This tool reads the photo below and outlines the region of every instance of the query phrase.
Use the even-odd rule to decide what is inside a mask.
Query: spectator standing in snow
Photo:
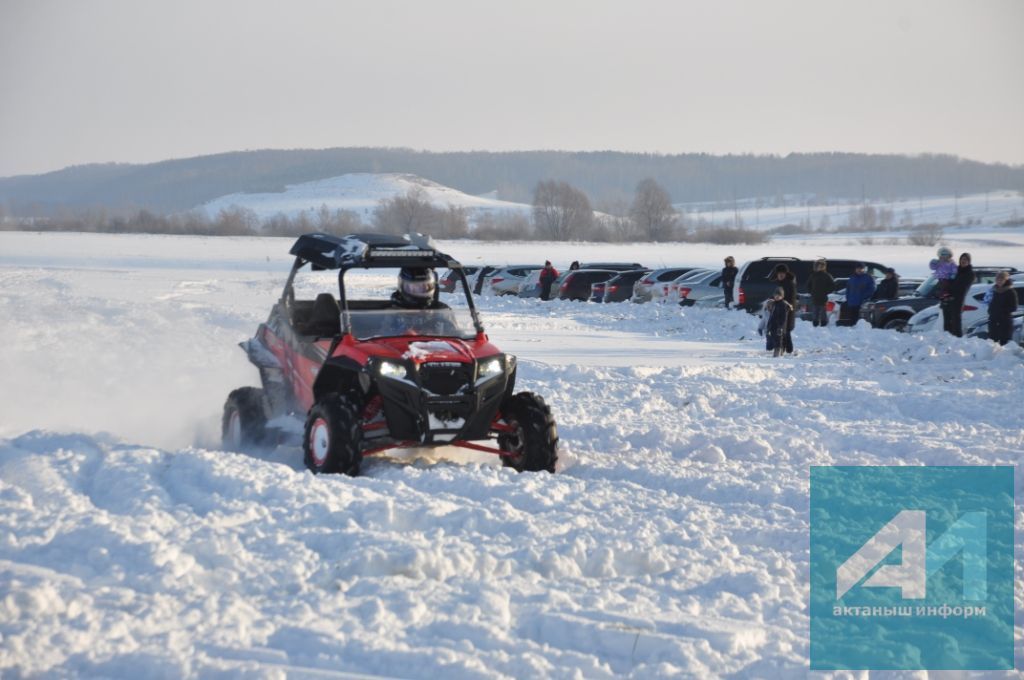
[[[541,290],[540,298],[545,301],[549,300],[552,285],[558,277],[559,273],[552,265],[550,261],[545,261],[544,267],[541,272],[539,279]]]
[[[944,329],[948,330],[950,324],[947,313],[950,286],[957,273],[957,266],[953,259],[953,251],[947,247],[943,246],[938,249],[936,258],[930,261],[929,266],[937,280],[936,294],[940,302],[940,308],[942,312]]]
[[[875,280],[865,271],[867,266],[859,262],[855,267],[854,274],[849,277],[846,287],[845,319],[841,325],[852,326],[856,325],[860,317],[860,308],[864,301],[869,300],[876,289]]]
[[[813,270],[809,278],[808,287],[811,299],[812,322],[814,327],[827,326],[828,322],[827,310],[828,296],[835,291],[835,280],[827,271],[827,263],[823,258],[814,262]]]
[[[793,308],[788,301],[784,299],[784,289],[780,287],[775,290],[772,300],[766,304],[767,320],[765,327],[766,349],[773,352],[773,356],[778,357],[784,353],[792,351],[791,340],[788,349],[786,343],[790,333],[790,321],[793,317]]]
[[[962,309],[967,294],[975,279],[969,253],[962,253],[959,259],[959,263],[954,276],[949,282],[946,290],[947,296],[941,300],[944,325],[944,330],[957,337],[962,337]]]
[[[873,300],[885,300],[896,299],[899,295],[899,277],[893,268],[886,268],[884,279],[880,282],[871,298]]]
[[[570,264],[569,271],[575,271],[579,269],[580,269],[580,265],[579,261],[574,261]]]
[[[1007,344],[1011,339],[1013,326],[1011,317],[1018,307],[1018,299],[1007,271],[1002,271],[997,274],[994,284],[990,290],[986,292],[984,300],[988,305],[988,338],[1002,345]]]
[[[721,272],[721,284],[724,292],[725,308],[730,309],[733,303],[733,293],[735,280],[738,270],[735,264],[735,259],[731,256],[727,256],[724,261],[725,265]]]
[[[796,288],[797,286],[795,276],[788,268],[785,264],[779,264],[774,268],[775,277],[778,287],[783,291],[783,299],[788,303],[790,310],[796,310],[797,295]],[[785,353],[791,353],[794,351],[792,339],[792,331],[795,325],[795,314],[789,313],[786,330],[783,339],[783,349]]]

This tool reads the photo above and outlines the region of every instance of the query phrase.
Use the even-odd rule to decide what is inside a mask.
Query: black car
[[[798,317],[804,320],[811,321],[813,317],[811,297],[809,293],[799,293],[797,309]],[[909,279],[900,278],[898,286],[899,295],[903,296],[912,294],[922,282],[922,279],[907,278]],[[845,297],[845,288],[848,279],[843,278],[835,279],[836,293]],[[830,300],[826,306],[827,311],[830,315],[834,310],[837,303]],[[870,305],[874,303],[869,301],[863,304]]]
[[[785,257],[766,257],[745,263],[738,271],[736,285],[736,305],[750,312],[759,312],[764,301],[771,297],[778,283],[773,274],[777,265],[784,264],[795,275],[798,293],[808,293],[808,283],[815,260],[807,260]],[[836,279],[849,279],[858,264],[865,265],[867,273],[877,280],[883,278],[886,270],[885,266],[876,262],[842,259],[844,260],[827,260],[827,271]]]
[[[874,327],[899,330],[903,330],[911,316],[921,310],[939,303],[938,280],[933,275],[918,286],[911,295],[894,299],[868,302],[861,307],[861,318],[867,319]],[[975,283],[992,283],[997,273],[1005,270],[1012,274],[1019,273],[1017,269],[1012,267],[974,266]]]
[[[608,269],[582,269],[567,272],[556,282],[558,286],[556,299],[585,301],[590,297],[592,284],[607,281],[621,272]]]
[[[603,289],[603,298],[597,301],[606,302],[617,302],[628,301],[632,297],[635,284],[638,280],[651,271],[647,269],[637,269],[623,272],[605,282]]]

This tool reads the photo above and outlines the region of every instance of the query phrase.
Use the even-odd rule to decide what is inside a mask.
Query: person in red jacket
[[[553,267],[550,261],[545,261],[545,265],[541,272],[540,277],[541,294],[540,296],[541,300],[549,300],[552,286],[559,276],[559,272]]]

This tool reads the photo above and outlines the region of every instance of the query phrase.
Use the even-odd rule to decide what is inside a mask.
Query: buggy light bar
[[[409,250],[387,249],[371,249],[368,253],[368,257],[394,257],[398,258],[421,257],[436,257],[436,252],[432,250]]]

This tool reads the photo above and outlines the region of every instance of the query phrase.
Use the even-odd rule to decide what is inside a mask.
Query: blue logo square
[[[1009,466],[862,467],[816,466],[811,468],[810,498],[811,552],[810,667],[814,670],[854,669],[901,670],[1005,670],[1013,668],[1013,490],[1014,468]]]

